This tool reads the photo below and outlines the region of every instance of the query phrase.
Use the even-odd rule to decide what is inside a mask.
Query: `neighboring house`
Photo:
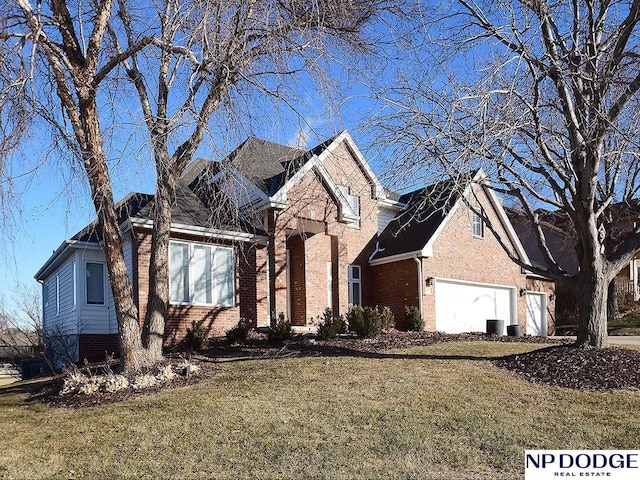
[[[18,328],[10,327],[0,330],[0,360],[14,360],[33,356],[38,352],[38,348],[40,344],[38,336],[35,332],[24,331]]]
[[[540,278],[532,280],[508,257],[488,228],[468,205],[482,209],[513,252],[526,263],[528,258],[495,195],[483,185],[480,171],[459,189],[446,182],[401,196],[384,189],[348,133],[344,132],[307,151],[250,138],[221,162],[198,159],[189,166],[180,179],[173,214],[169,261],[170,279],[170,305],[167,318],[166,345],[180,343],[192,321],[203,319],[211,334],[221,334],[243,319],[255,327],[268,327],[270,319],[282,311],[297,326],[313,326],[328,306],[341,315],[352,305],[389,305],[401,323],[407,305],[419,306],[429,329],[451,332],[484,331],[486,318],[498,318],[536,335],[549,333],[552,283]],[[94,224],[63,243],[35,276],[43,285],[45,337],[63,339],[72,359],[96,356],[117,348],[117,327],[100,240]],[[124,251],[141,319],[146,313],[153,195],[131,194],[118,204]],[[531,295],[537,295],[537,320],[527,321],[527,309]]]

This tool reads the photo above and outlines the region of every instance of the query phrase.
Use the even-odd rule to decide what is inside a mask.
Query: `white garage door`
[[[504,333],[506,333],[506,326],[512,323],[512,302],[516,291],[511,288],[489,285],[481,285],[461,283],[438,279],[435,286],[436,320],[436,329],[445,333],[486,332],[486,319],[499,319],[504,320]]]
[[[526,297],[526,334],[545,336],[547,335],[546,312],[546,295],[543,293],[539,293],[527,292]]]

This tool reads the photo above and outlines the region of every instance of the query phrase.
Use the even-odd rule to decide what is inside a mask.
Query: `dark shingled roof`
[[[578,269],[576,253],[574,249],[575,241],[570,232],[572,228],[567,229],[568,223],[566,219],[562,219],[561,214],[553,212],[545,212],[540,218],[553,219],[565,228],[561,228],[541,219],[540,224],[546,239],[547,246],[556,261],[570,275],[576,274]],[[535,227],[531,220],[524,212],[504,207],[505,211],[532,265],[539,268],[546,269],[548,265],[547,259],[538,244]]]
[[[392,220],[378,238],[380,251],[375,255],[374,259],[386,258],[395,255],[422,250],[445,219],[449,212],[460,198],[466,184],[474,175],[469,175],[465,185],[461,185],[457,182],[450,179],[435,184],[400,196],[399,201],[409,206]]]
[[[336,138],[335,136],[307,151],[251,137],[244,142],[222,161],[218,162],[199,158],[188,165],[181,176],[176,188],[176,201],[172,208],[172,223],[254,233],[263,233],[248,222],[238,217],[235,207],[230,204],[230,200],[219,189],[209,184],[208,180],[228,165],[232,165],[240,171],[268,196],[272,196],[313,156],[321,153]],[[132,217],[152,220],[153,215],[154,195],[133,192],[129,194],[116,205],[119,225]],[[70,238],[77,241],[98,242],[102,240],[95,221]]]
[[[280,188],[283,178],[288,178],[299,169],[305,152],[302,150],[251,137],[244,142],[221,163],[232,165],[240,171],[268,196],[272,195]]]
[[[202,188],[203,179],[208,180],[225,167],[230,165],[237,169],[268,196],[272,196],[303,166],[315,155],[320,154],[336,137],[334,136],[307,151],[256,138],[250,137],[220,162],[216,162],[199,159],[189,165],[181,177],[181,181],[187,184],[194,190],[198,182]]]
[[[134,192],[131,192],[116,204],[116,211],[118,218],[118,224],[121,225],[130,217],[139,217],[141,212],[153,199],[154,195]],[[98,222],[97,219],[70,238],[73,240],[87,242],[98,242],[102,240],[102,237],[98,230]]]

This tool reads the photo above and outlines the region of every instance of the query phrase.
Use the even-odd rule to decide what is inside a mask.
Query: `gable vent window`
[[[170,269],[170,302],[180,304],[235,306],[235,267],[233,249],[226,247],[216,247],[209,245],[187,243],[171,242],[169,263]]]
[[[473,217],[472,218],[473,232],[473,236],[479,238],[484,237],[484,223],[482,217],[482,215],[475,212],[472,212]],[[483,213],[482,209],[480,212]]]
[[[348,224],[353,226],[360,227],[360,197],[351,194],[349,187],[341,185],[337,185],[337,187],[340,192],[355,214],[358,218],[355,220],[348,222]]]
[[[361,267],[357,265],[348,265],[348,298],[349,304],[361,306],[362,304],[362,290],[361,271]]]

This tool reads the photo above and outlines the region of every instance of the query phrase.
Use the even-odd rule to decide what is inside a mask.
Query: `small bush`
[[[394,315],[390,308],[391,307],[386,306],[381,310],[380,315],[382,323],[382,329],[387,330],[395,328],[396,324]]]
[[[346,315],[348,330],[352,332],[356,332],[364,330],[364,309],[359,306],[355,305],[350,307]]]
[[[191,321],[191,327],[188,327],[186,332],[185,343],[187,350],[192,351],[199,351],[203,349],[207,341],[208,335],[208,331],[204,324],[204,319],[197,321]]]
[[[226,332],[226,337],[229,344],[241,344],[245,342],[247,338],[248,334],[248,329],[245,323],[241,320],[237,325]]]
[[[333,315],[332,309],[328,308],[323,312],[323,320],[319,325],[317,334],[320,339],[331,339],[336,337],[337,335],[346,331],[346,325],[342,316]]]
[[[293,331],[291,327],[291,323],[286,319],[284,313],[281,312],[279,315],[277,320],[274,325],[270,326],[268,334],[269,340],[273,342],[278,342],[290,339],[293,337]]]
[[[349,329],[357,334],[361,338],[375,338],[382,332],[382,319],[377,307],[367,307],[363,308],[358,306],[353,306],[349,311],[347,315],[349,320]]]
[[[405,306],[405,327],[410,331],[422,331],[424,328],[424,321],[422,317],[418,308],[414,306]]]

